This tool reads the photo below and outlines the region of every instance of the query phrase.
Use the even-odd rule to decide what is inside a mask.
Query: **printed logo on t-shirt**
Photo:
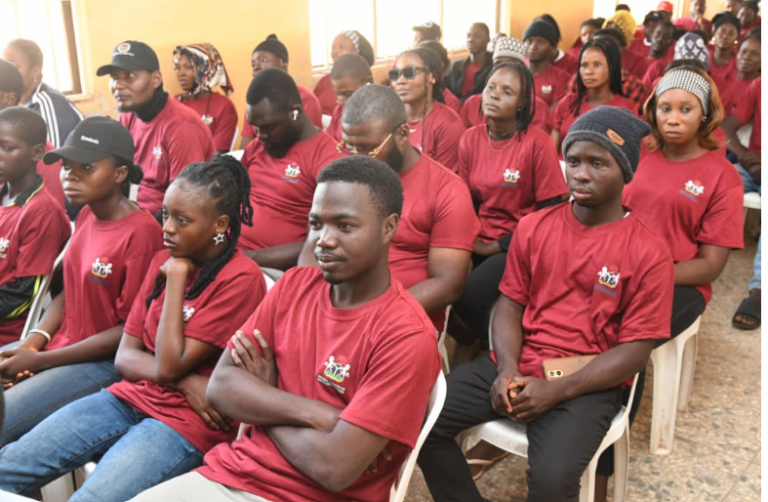
[[[204,114],[201,116],[203,123],[207,125],[211,125],[214,119],[212,116],[208,116]]]
[[[615,290],[619,284],[620,278],[620,274],[617,267],[613,266],[608,267],[604,266],[598,273],[598,284],[596,284],[595,289],[611,296],[615,296]]]
[[[546,94],[547,95],[551,94],[553,89],[551,85],[543,85],[545,86],[541,86],[541,90],[542,94]]]
[[[301,168],[297,165],[288,164],[285,170],[284,175],[282,179],[291,183],[296,184],[298,183],[297,177],[301,174]]]
[[[0,238],[0,258],[5,259],[7,255],[7,252],[10,244],[10,240],[6,238]]]
[[[155,160],[155,163],[160,163],[162,158],[162,148],[159,146],[155,146],[153,149],[152,153]]]
[[[113,265],[108,257],[104,256],[96,258],[92,265],[91,273],[88,277],[96,282],[104,285],[108,284],[107,280],[112,271]]]
[[[331,355],[328,360],[324,363],[324,369],[323,373],[317,376],[317,380],[321,383],[327,386],[332,387],[341,394],[345,393],[346,389],[340,385],[343,381],[351,375],[349,371],[351,366],[347,361],[346,357],[342,355],[335,356]]]
[[[191,318],[194,314],[196,309],[186,304],[183,307],[183,323],[186,324]]]
[[[503,174],[503,178],[504,184],[508,186],[511,185],[516,186],[520,178],[520,170],[514,170],[507,168]]]
[[[684,185],[684,190],[679,191],[688,198],[698,203],[698,197],[704,193],[705,188],[700,181],[696,180],[690,180]]]

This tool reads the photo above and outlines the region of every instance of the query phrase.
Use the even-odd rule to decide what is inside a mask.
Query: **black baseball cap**
[[[414,26],[411,30],[421,32],[427,40],[434,40],[439,42],[442,35],[441,29],[439,25],[431,21],[430,21],[420,25]]]
[[[134,152],[134,143],[131,133],[121,124],[117,121],[108,117],[90,117],[80,122],[68,137],[63,146],[45,154],[43,158],[44,163],[48,165],[64,159],[84,164],[89,164],[111,156],[117,157],[128,162],[133,166]]]
[[[159,70],[159,62],[156,54],[152,48],[142,42],[134,41],[124,41],[116,46],[113,51],[111,61],[109,64],[101,66],[97,71],[97,76],[101,76],[109,74],[115,68],[129,71],[144,70],[152,72]]]

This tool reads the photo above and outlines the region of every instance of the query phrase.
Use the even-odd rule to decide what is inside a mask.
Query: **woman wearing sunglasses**
[[[444,104],[443,89],[441,81],[441,64],[437,54],[425,48],[417,48],[403,53],[398,57],[393,69],[388,72],[391,85],[402,101],[407,113],[411,144],[420,151],[455,172],[459,141],[465,129],[459,115]]]

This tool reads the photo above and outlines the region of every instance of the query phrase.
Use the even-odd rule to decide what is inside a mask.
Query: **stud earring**
[[[215,244],[218,245],[224,242],[225,238],[225,237],[224,233],[219,233],[215,235],[213,239]]]

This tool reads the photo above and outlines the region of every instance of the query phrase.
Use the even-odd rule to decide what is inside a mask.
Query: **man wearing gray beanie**
[[[450,372],[446,402],[417,459],[435,502],[453,500],[483,502],[455,438],[462,431],[485,422],[510,419],[526,425],[528,441],[527,502],[579,501],[580,479],[622,405],[623,395],[630,389],[634,376],[645,368],[656,339],[669,339],[673,286],[673,261],[667,246],[622,206],[622,190],[637,168],[641,139],[650,133],[650,127],[625,110],[603,106],[585,113],[574,123],[564,142],[567,181],[574,202],[536,211],[521,220],[513,236],[492,325],[493,353]],[[598,464],[598,475],[609,476],[611,469],[604,454]]]

